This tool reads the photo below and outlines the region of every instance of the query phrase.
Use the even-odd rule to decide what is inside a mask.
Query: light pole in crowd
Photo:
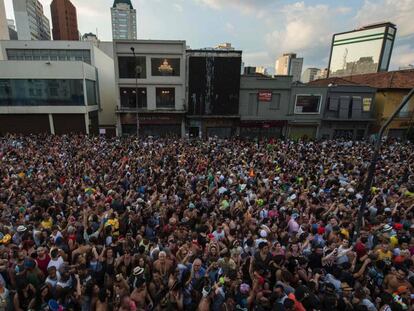
[[[138,73],[137,58],[135,53],[135,49],[136,48],[132,47],[130,48],[134,56],[134,60],[135,66],[134,65],[135,79],[135,93],[136,115],[136,131],[137,139],[139,136],[139,124],[138,99]]]
[[[363,218],[368,198],[371,188],[379,155],[382,142],[382,138],[385,130],[405,106],[409,103],[410,99],[414,96],[414,88],[408,94],[402,101],[398,107],[394,112],[388,119],[381,128],[378,134],[377,139],[375,143],[375,147],[368,173],[365,183],[364,193],[358,215],[357,223],[354,234],[353,241],[355,242],[360,233]]]

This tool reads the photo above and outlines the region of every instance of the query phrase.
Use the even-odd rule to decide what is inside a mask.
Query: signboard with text
[[[272,92],[268,91],[260,91],[258,94],[258,100],[262,102],[271,102],[272,100]]]

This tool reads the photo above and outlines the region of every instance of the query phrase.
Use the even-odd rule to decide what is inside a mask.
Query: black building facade
[[[204,50],[187,50],[188,72],[187,105],[188,109],[187,120],[187,127],[190,137],[207,137],[212,136],[227,137],[235,135],[240,120],[239,111],[240,77],[240,72],[242,55],[242,51]]]

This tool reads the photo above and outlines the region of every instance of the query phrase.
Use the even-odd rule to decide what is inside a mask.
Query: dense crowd
[[[385,143],[382,149],[359,237],[353,235],[373,146],[366,142],[326,141],[318,142],[223,140],[194,141],[166,139],[104,138],[80,136],[6,136],[0,139],[0,310],[120,310],[127,311],[150,310],[296,310],[382,310],[413,310],[414,266],[414,199],[413,144],[393,141]]]

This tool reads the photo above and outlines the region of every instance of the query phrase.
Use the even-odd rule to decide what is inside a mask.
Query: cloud
[[[398,29],[397,36],[409,36],[414,34],[414,25],[413,21],[414,13],[414,0],[365,0],[363,6],[359,11],[355,18],[359,27],[370,23],[388,21],[395,23]]]
[[[228,7],[236,9],[245,14],[255,14],[259,17],[263,17],[266,13],[266,7],[275,3],[275,0],[193,0],[196,2],[207,6],[213,9],[217,10],[221,10]]]
[[[325,51],[325,54],[329,53],[329,46],[331,42],[332,35],[335,31],[331,25],[336,25],[341,26],[336,21],[337,17],[342,14],[348,13],[349,9],[339,8],[332,8],[324,4],[306,5],[304,1],[286,5],[280,10],[281,15],[284,16],[282,27],[266,34],[265,39],[266,44],[270,51],[276,57],[284,52],[297,52],[301,56],[305,56],[305,62],[307,56],[311,58],[317,56],[321,59],[323,55],[321,52]]]
[[[228,33],[229,33],[233,34],[235,30],[235,26],[232,23],[228,22],[225,25],[225,27]]]
[[[183,12],[183,10],[184,10],[182,5],[177,3],[174,3],[173,5],[174,9],[178,11],[179,12]]]
[[[414,64],[414,47],[408,44],[403,44],[405,45],[396,46],[394,49],[392,57],[391,69],[398,69],[398,67],[406,66],[410,64]]]

